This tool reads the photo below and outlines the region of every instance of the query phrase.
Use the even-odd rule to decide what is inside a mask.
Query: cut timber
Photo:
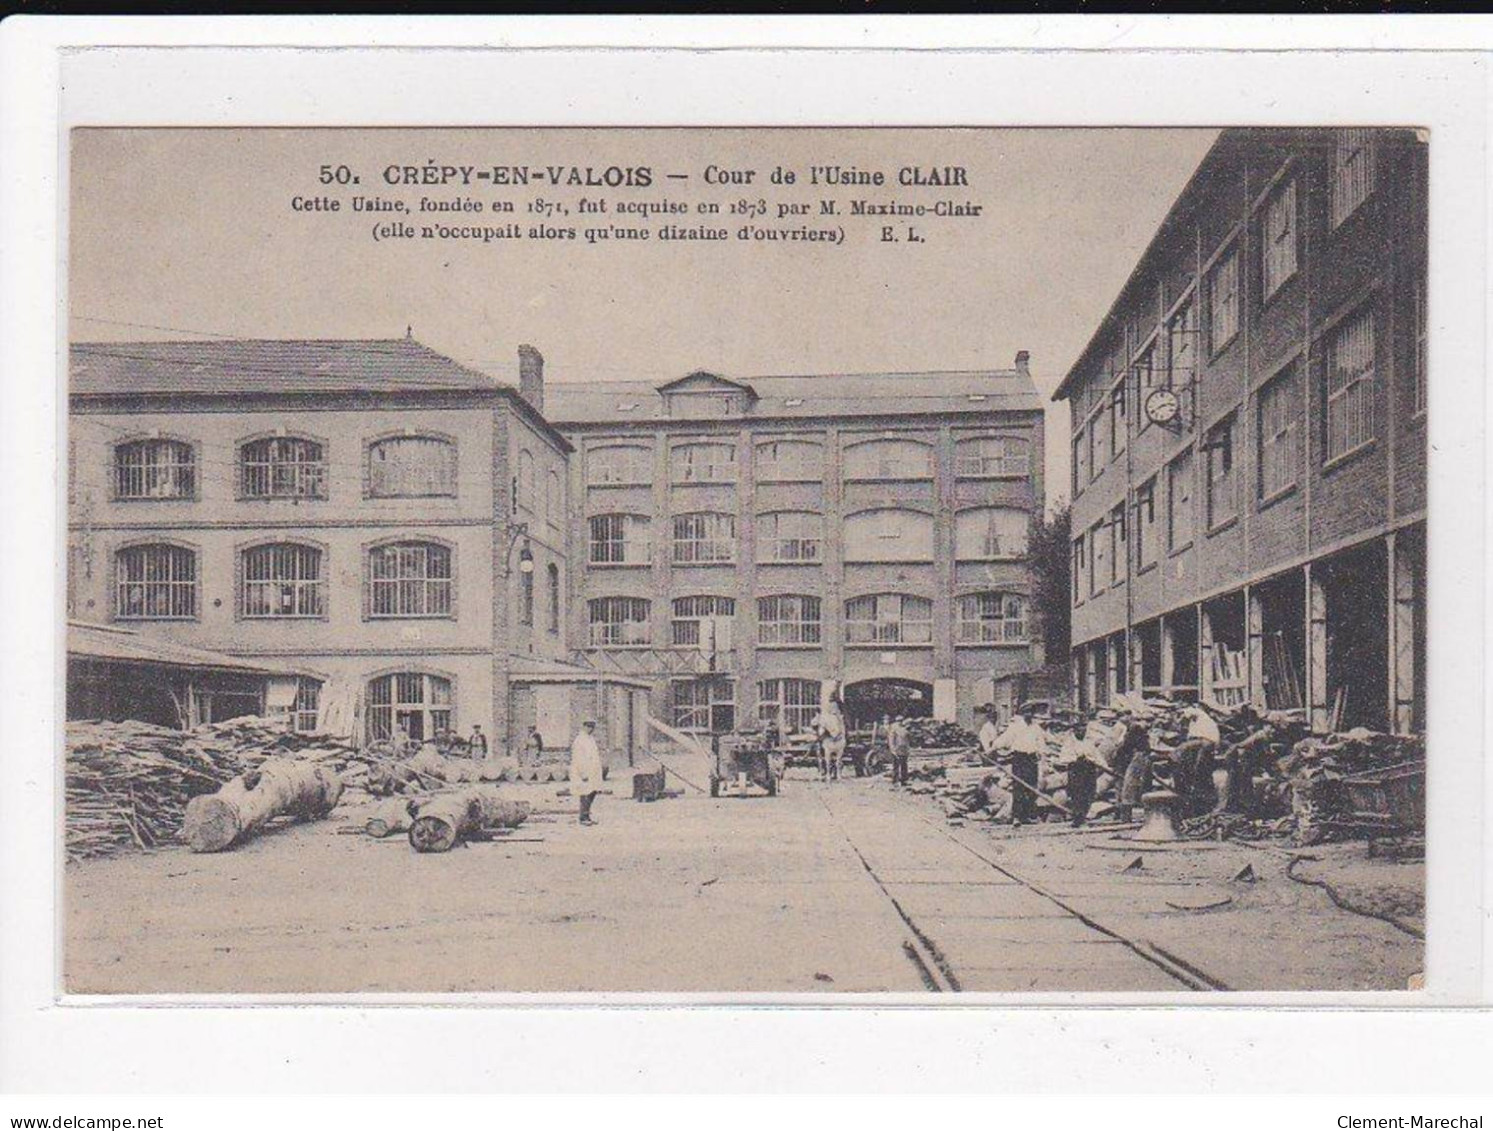
[[[381,838],[405,831],[409,828],[413,809],[417,806],[414,801],[403,799],[390,799],[379,806],[374,814],[365,821],[364,832],[374,837]]]
[[[530,807],[527,802],[503,799],[493,787],[478,786],[436,796],[419,805],[409,826],[408,838],[411,845],[417,852],[446,852],[466,838],[487,829],[516,827],[528,817]]]
[[[344,785],[337,772],[319,765],[282,759],[268,759],[258,768],[228,782],[215,794],[193,798],[185,808],[182,835],[194,853],[221,851],[258,833],[272,818],[285,815],[308,821],[326,816],[338,802]]]

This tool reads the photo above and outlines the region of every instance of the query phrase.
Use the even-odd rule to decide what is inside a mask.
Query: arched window
[[[760,442],[756,445],[756,478],[762,482],[817,482],[823,478],[823,444],[814,441],[795,439],[773,439]]]
[[[962,644],[1023,644],[1027,642],[1026,602],[1024,597],[1016,594],[994,591],[964,595],[959,598],[956,607],[956,641]]]
[[[759,560],[766,562],[786,563],[817,562],[822,560],[824,520],[821,514],[802,511],[779,511],[765,513],[757,517],[756,532]]]
[[[736,526],[734,514],[714,512],[700,512],[676,515],[673,520],[673,560],[675,564],[713,564],[734,562],[736,557]]]
[[[319,442],[298,437],[276,436],[247,441],[240,448],[240,492],[246,498],[326,499],[327,495],[327,469],[324,446]]]
[[[406,541],[374,547],[369,553],[369,615],[374,618],[412,618],[450,616],[453,610],[453,580],[451,551],[446,547],[432,542]]]
[[[931,561],[933,557],[933,518],[929,514],[904,508],[879,508],[848,515],[844,523],[844,553],[846,562],[903,561]]]
[[[725,596],[700,595],[677,598],[672,602],[671,640],[676,647],[697,647],[710,652],[728,652],[732,646],[732,626],[735,613],[735,599]]]
[[[589,448],[586,453],[587,482],[591,485],[617,486],[624,485],[647,485],[653,477],[652,452],[647,446],[632,444],[613,444]]]
[[[369,496],[376,498],[452,497],[457,494],[456,465],[456,446],[440,436],[393,436],[369,444],[367,473]]]
[[[520,572],[520,623],[531,627],[534,623],[534,574],[530,572]]]
[[[318,547],[295,543],[274,543],[247,548],[242,554],[241,615],[246,618],[277,618],[320,617],[326,615],[326,592],[322,552]]]
[[[443,677],[417,672],[400,672],[377,677],[367,684],[367,736],[370,741],[386,740],[395,737],[396,728],[415,741],[433,739],[440,730],[454,731],[452,681]]]
[[[588,562],[594,566],[648,565],[650,558],[650,519],[643,515],[615,513],[596,515],[589,520],[590,534],[588,550]]]
[[[564,509],[560,475],[555,470],[551,469],[546,476],[545,517],[551,527],[560,528],[564,520]]]
[[[958,478],[1025,477],[1030,471],[1029,442],[1025,437],[971,437],[959,440],[956,447],[955,471]]]
[[[783,734],[807,730],[820,709],[821,685],[819,680],[796,678],[763,680],[758,683],[758,717],[763,726],[773,725]]]
[[[547,566],[548,594],[548,631],[553,634],[558,634],[560,630],[561,606],[560,570],[556,564],[552,563]]]
[[[1023,557],[1027,551],[1030,521],[1028,513],[1018,508],[1000,507],[986,507],[963,510],[957,515],[955,545],[956,559],[961,561],[1005,559]]]
[[[518,459],[518,468],[516,506],[531,514],[535,514],[536,500],[534,456],[526,449],[520,451]]]
[[[590,642],[593,646],[643,646],[651,644],[650,603],[647,599],[631,597],[603,597],[591,599],[588,603]]]
[[[927,479],[933,477],[933,448],[929,444],[909,439],[879,438],[850,444],[846,447],[844,478],[848,480]]]
[[[916,644],[931,644],[933,632],[933,607],[930,599],[908,595],[886,593],[858,597],[846,603],[846,643],[851,645]]]
[[[734,444],[721,442],[695,442],[676,445],[670,452],[673,483],[730,483],[736,480],[736,448]]]
[[[193,620],[198,616],[198,575],[196,550],[165,543],[150,543],[131,546],[120,550],[116,558],[116,618],[126,620]]]
[[[822,641],[822,626],[821,599],[816,596],[789,594],[758,597],[758,643],[764,645],[819,645]]]
[[[191,444],[177,440],[152,438],[119,443],[114,450],[115,497],[122,500],[139,499],[190,499],[195,497],[197,488],[195,454]]]

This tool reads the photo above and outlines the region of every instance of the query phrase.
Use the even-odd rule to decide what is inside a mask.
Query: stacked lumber
[[[182,827],[186,804],[194,797],[215,792],[226,783],[275,756],[314,763],[337,773],[360,770],[367,762],[353,747],[325,737],[297,734],[272,719],[240,718],[183,732],[136,721],[69,721],[65,731],[65,844],[68,860],[101,857],[173,843]]]

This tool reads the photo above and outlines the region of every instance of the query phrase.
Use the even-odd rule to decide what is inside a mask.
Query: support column
[[[1091,708],[1095,707],[1100,703],[1099,692],[1099,678],[1101,666],[1097,645],[1090,644],[1085,646],[1085,667],[1088,684],[1088,693],[1087,706]]]
[[[1413,731],[1415,722],[1416,656],[1415,652],[1417,571],[1418,563],[1408,539],[1399,532],[1391,532],[1387,537],[1389,579],[1388,664],[1391,727],[1394,733],[1405,734]]]
[[[1257,588],[1246,586],[1245,591],[1246,640],[1247,702],[1258,709],[1263,709],[1266,701],[1264,686],[1264,602]]]
[[[1123,637],[1118,642],[1114,636],[1106,638],[1104,644],[1106,663],[1106,702],[1111,702],[1120,689],[1120,675],[1123,658],[1121,654],[1123,647]]]
[[[1143,647],[1143,640],[1140,634],[1132,631],[1128,637],[1130,654],[1129,659],[1130,668],[1129,691],[1139,693],[1143,685],[1144,662]]]
[[[1212,701],[1214,697],[1214,668],[1213,664],[1214,638],[1211,617],[1205,605],[1201,603],[1197,606],[1198,626],[1198,635],[1199,697],[1200,701]]]
[[[1326,593],[1320,570],[1309,563],[1303,568],[1306,593],[1307,644],[1306,649],[1306,700],[1308,707],[1308,722],[1313,732],[1326,733],[1330,725],[1330,708],[1328,699],[1327,650],[1327,606]]]
[[[1161,652],[1160,661],[1160,681],[1163,694],[1170,698],[1174,682],[1175,664],[1175,652],[1173,636],[1173,624],[1164,615],[1159,622],[1159,636]]]

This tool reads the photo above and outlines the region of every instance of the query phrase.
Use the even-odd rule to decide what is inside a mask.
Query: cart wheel
[[[710,779],[710,796],[713,798],[719,798],[720,780],[713,776]]]

